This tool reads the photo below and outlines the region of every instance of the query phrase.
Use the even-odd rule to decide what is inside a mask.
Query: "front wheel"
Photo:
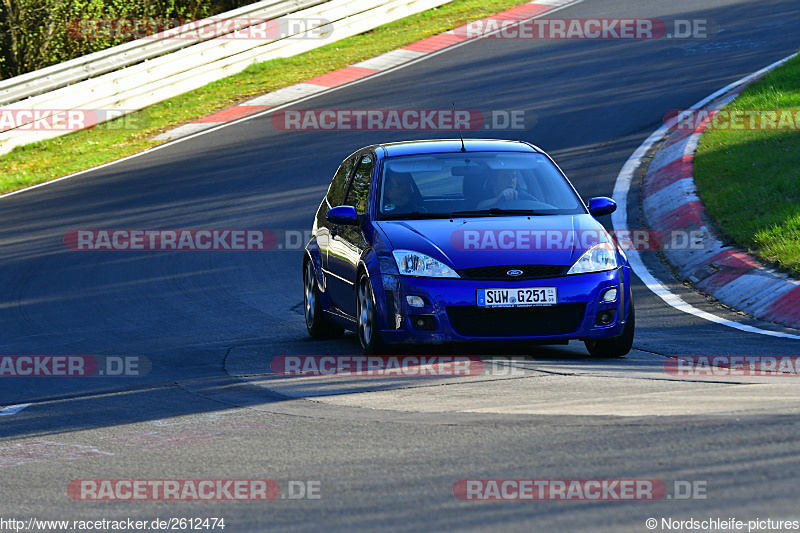
[[[309,259],[306,263],[303,274],[304,282],[304,312],[307,329],[310,335],[315,338],[328,338],[342,336],[344,328],[332,322],[329,318],[324,315],[320,299],[313,266],[312,261]]]
[[[384,344],[380,336],[376,314],[374,297],[370,279],[366,274],[362,274],[359,278],[357,290],[357,331],[360,344],[365,354],[374,354],[381,353],[384,347]]]
[[[631,299],[631,306],[628,317],[622,335],[606,339],[590,340],[585,341],[586,348],[593,357],[609,358],[614,357],[623,357],[631,350],[633,342],[635,326],[635,312],[633,302]]]

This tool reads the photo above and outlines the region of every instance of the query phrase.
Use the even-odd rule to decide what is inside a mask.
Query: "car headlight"
[[[407,250],[394,250],[393,255],[401,275],[409,276],[424,277],[457,278],[459,277],[455,271],[443,263],[425,254]]]
[[[594,245],[585,252],[580,257],[569,270],[566,274],[578,274],[611,270],[617,268],[618,264],[615,249],[611,243],[604,242]]]

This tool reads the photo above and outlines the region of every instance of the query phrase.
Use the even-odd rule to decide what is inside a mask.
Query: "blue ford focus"
[[[565,344],[574,339],[583,340],[590,354],[602,357],[624,356],[631,349],[635,325],[630,268],[626,256],[595,217],[613,212],[617,205],[609,198],[597,197],[586,205],[551,157],[533,145],[514,141],[458,139],[400,142],[367,146],[349,156],[339,167],[316,214],[303,262],[305,318],[308,331],[314,337],[334,337],[346,329],[356,331],[365,354],[385,351],[388,344],[487,341],[528,341],[544,344]]]

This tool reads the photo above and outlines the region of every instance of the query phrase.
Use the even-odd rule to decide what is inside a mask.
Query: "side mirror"
[[[589,210],[592,215],[596,217],[606,215],[612,213],[616,210],[617,206],[616,202],[610,198],[606,197],[596,197],[589,200]]]
[[[342,205],[331,208],[327,213],[326,217],[328,221],[334,224],[347,225],[358,225],[358,217],[354,206]]]

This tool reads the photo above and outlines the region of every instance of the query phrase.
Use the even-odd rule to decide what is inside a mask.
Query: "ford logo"
[[[508,271],[507,270],[507,275],[510,276],[514,277],[519,276],[523,274],[523,271],[517,269],[513,269]]]

